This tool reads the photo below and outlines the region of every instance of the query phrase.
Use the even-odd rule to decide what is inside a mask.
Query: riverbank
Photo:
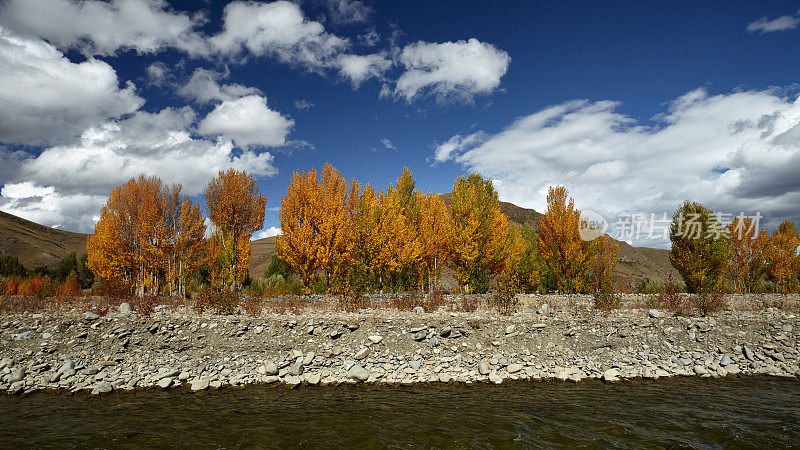
[[[435,312],[415,312],[384,308],[364,309],[350,314],[331,308],[305,308],[297,312],[265,312],[256,317],[241,315],[222,316],[198,314],[187,306],[159,306],[149,317],[133,312],[125,305],[102,315],[83,309],[0,315],[0,391],[17,394],[46,390],[101,393],[142,388],[172,389],[184,386],[196,390],[264,383],[281,383],[288,386],[351,383],[498,383],[510,379],[554,379],[572,381],[599,379],[610,382],[634,378],[657,378],[679,376],[719,377],[756,374],[766,374],[789,378],[800,377],[800,319],[794,311],[775,308],[722,311],[708,318],[675,316],[664,311],[630,307],[602,313],[587,308],[589,297],[533,296],[525,300],[519,313],[504,317],[489,309],[465,312],[443,308]],[[644,304],[646,299],[629,296],[628,305]]]

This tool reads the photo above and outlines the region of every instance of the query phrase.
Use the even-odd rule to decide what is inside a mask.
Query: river
[[[773,378],[747,377],[718,380],[688,378],[651,381],[637,380],[610,385],[587,380],[576,384],[560,382],[515,382],[498,385],[341,386],[288,388],[260,386],[193,393],[187,390],[122,392],[99,396],[40,393],[22,397],[0,395],[0,448],[56,447],[61,448],[155,447],[216,448],[290,447],[361,448],[399,447],[450,448],[610,447],[631,448],[686,447],[705,448],[738,447],[769,448],[797,445],[800,441],[800,382]]]

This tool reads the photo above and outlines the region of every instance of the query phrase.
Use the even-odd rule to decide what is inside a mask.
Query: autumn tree
[[[241,171],[230,169],[226,171],[220,171],[218,176],[210,181],[203,192],[209,209],[209,217],[215,228],[213,249],[218,256],[217,260],[218,264],[217,269],[220,273],[223,283],[235,290],[239,282],[246,277],[250,254],[250,239],[255,231],[263,227],[267,196],[259,194],[259,188],[254,178]]]
[[[670,259],[671,264],[678,270],[684,280],[688,293],[711,293],[720,291],[724,284],[726,271],[728,267],[730,258],[730,247],[726,229],[713,212],[699,203],[686,201],[674,214],[670,229],[670,237],[672,244]]]
[[[781,293],[790,293],[797,292],[798,288],[798,272],[800,272],[800,257],[797,253],[798,245],[800,245],[800,236],[791,220],[788,219],[783,221],[773,233],[770,239],[767,252],[769,265],[769,273],[775,281],[777,289]]]
[[[456,180],[451,197],[450,213],[453,223],[453,251],[451,260],[458,279],[464,285],[468,285],[472,292],[486,291],[492,278],[499,274],[504,267],[509,228],[506,216],[501,213],[498,196],[491,182],[476,174],[471,174],[468,178],[461,177]]]
[[[171,269],[176,263],[175,251],[179,251],[184,262],[196,259],[205,229],[197,205],[180,196],[180,185],[168,189],[159,178],[142,175],[114,189],[106,204],[101,211],[100,219],[95,226],[94,234],[87,239],[88,264],[91,270],[101,278],[120,282],[133,288],[139,296],[159,293],[162,281],[172,285]],[[186,213],[172,211],[179,204]],[[188,229],[181,232],[181,227]]]
[[[198,204],[180,195],[181,185],[175,185],[170,189],[166,191],[164,197],[164,221],[166,228],[166,241],[165,245],[166,269],[167,280],[170,292],[182,297],[186,295],[186,288],[187,278],[197,270],[204,261],[204,239],[206,227]]]
[[[294,172],[286,194],[282,199],[280,215],[282,235],[277,238],[277,250],[280,258],[296,271],[307,289],[319,279],[320,273],[324,273],[328,284],[337,277],[344,266],[343,261],[348,259],[352,248],[351,229],[351,206],[356,204],[352,194],[348,196],[347,182],[331,164],[325,164],[319,178],[317,171],[313,169],[309,172]]]
[[[545,213],[538,222],[538,236],[537,245],[547,271],[560,292],[567,293],[574,293],[583,291],[586,287],[587,273],[590,267],[592,257],[590,245],[580,237],[580,212],[574,208],[574,203],[572,197],[567,200],[568,194],[564,186],[549,187],[547,199],[547,208]]]
[[[753,293],[767,268],[767,251],[770,241],[767,229],[763,228],[759,231],[752,219],[745,217],[736,217],[727,227],[730,238],[731,257],[728,269],[728,277],[735,293]]]
[[[534,292],[538,287],[541,281],[542,273],[542,266],[541,257],[538,252],[537,247],[537,240],[535,231],[531,228],[527,226],[521,226],[511,225],[508,236],[508,243],[506,244],[507,254],[505,265],[504,272],[513,273],[514,277],[506,276],[505,281],[514,280],[517,284],[519,289],[524,292]]]
[[[607,235],[603,234],[590,242],[592,258],[589,273],[593,292],[597,295],[606,295],[612,293],[612,287],[613,271],[618,259],[619,245]]]
[[[394,288],[403,286],[409,287],[419,275],[419,266],[422,256],[422,251],[420,237],[417,226],[420,212],[412,174],[407,168],[394,184],[388,187],[386,193],[379,195],[380,217],[378,225],[379,249],[377,256],[377,271],[380,282],[384,286],[388,285]]]
[[[420,242],[421,258],[421,270],[427,276],[431,290],[438,283],[443,265],[450,257],[452,253],[453,226],[452,221],[446,205],[440,196],[434,192],[426,194],[418,193],[417,201],[420,210],[417,229]]]

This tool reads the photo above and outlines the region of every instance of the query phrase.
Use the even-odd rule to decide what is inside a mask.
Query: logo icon
[[[580,214],[579,225],[579,233],[581,238],[585,241],[591,241],[603,235],[608,228],[608,222],[600,213],[590,210],[582,210]]]

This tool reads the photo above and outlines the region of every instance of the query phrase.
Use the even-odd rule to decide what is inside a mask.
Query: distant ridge
[[[40,266],[55,267],[62,258],[70,253],[74,252],[79,256],[86,252],[86,242],[87,234],[69,232],[41,225],[5,212],[0,211],[0,255],[15,255],[26,268],[34,268]]]

